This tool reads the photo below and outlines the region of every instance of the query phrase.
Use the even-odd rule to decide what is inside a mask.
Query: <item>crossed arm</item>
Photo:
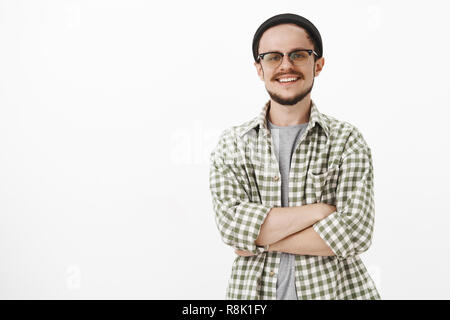
[[[355,127],[346,140],[343,153],[339,165],[339,176],[335,190],[336,208],[328,216],[318,215],[313,220],[314,213],[307,215],[298,212],[302,211],[306,212],[310,205],[295,207],[273,207],[266,201],[253,201],[249,194],[249,188],[245,189],[247,175],[240,160],[240,152],[236,149],[237,139],[233,130],[224,131],[216,148],[211,154],[210,185],[216,224],[224,243],[235,248],[238,254],[243,253],[259,254],[265,250],[262,246],[270,245],[268,251],[277,251],[308,255],[336,255],[340,260],[367,251],[371,244],[374,224],[374,210],[373,171],[371,151],[360,132]],[[314,205],[328,205],[323,203],[315,203]]]
[[[335,254],[320,236],[313,230],[312,225],[336,210],[334,206],[322,203],[312,204],[294,207],[276,207],[271,209],[261,227],[259,235],[255,242],[256,245],[264,246],[269,245],[268,251],[277,251],[295,254],[325,256],[331,256]],[[234,250],[239,256],[251,256],[253,253],[241,250]]]

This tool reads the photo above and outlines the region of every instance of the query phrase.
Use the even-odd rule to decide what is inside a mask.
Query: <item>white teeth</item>
[[[279,82],[288,82],[295,81],[299,78],[286,78],[282,79],[278,79]]]

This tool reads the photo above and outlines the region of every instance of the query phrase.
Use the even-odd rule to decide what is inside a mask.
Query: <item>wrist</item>
[[[325,218],[326,216],[322,203],[316,203],[312,205],[315,207],[314,208],[313,210],[315,213],[316,222],[321,220]]]

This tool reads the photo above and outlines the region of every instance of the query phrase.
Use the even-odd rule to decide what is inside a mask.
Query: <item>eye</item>
[[[279,61],[281,59],[281,55],[276,53],[269,53],[265,55],[264,58],[267,61]]]
[[[296,52],[295,52],[291,54],[291,58],[295,60],[304,59],[308,57],[308,53],[304,51],[298,51]]]

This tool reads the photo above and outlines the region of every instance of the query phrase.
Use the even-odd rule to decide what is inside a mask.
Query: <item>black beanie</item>
[[[320,33],[317,29],[310,21],[303,17],[295,14],[286,13],[274,16],[265,21],[257,30],[254,36],[252,48],[255,61],[257,61],[258,56],[258,52],[259,42],[262,35],[265,31],[271,27],[281,24],[286,23],[293,23],[306,30],[311,37],[315,45],[318,58],[322,57],[323,53],[322,41]]]

